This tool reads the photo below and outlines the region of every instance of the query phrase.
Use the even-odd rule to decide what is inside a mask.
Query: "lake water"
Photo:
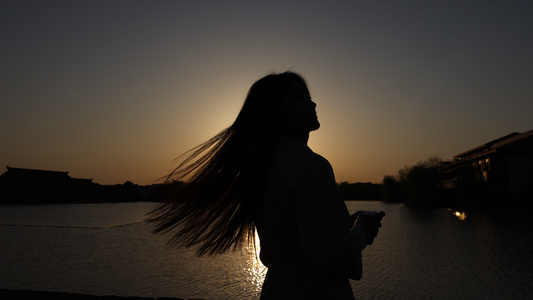
[[[69,292],[102,295],[220,299],[258,299],[266,270],[258,260],[254,248],[213,257],[196,258],[193,249],[168,249],[162,237],[151,234],[149,226],[143,222],[143,215],[153,207],[154,203],[118,203],[112,204],[37,205],[33,206],[0,206],[0,288]],[[351,281],[356,299],[533,299],[533,222],[529,219],[517,218],[512,214],[471,214],[443,209],[415,209],[396,204],[366,201],[347,202],[348,210],[383,210],[387,212],[382,228],[373,245],[363,251],[364,271],[362,281]]]

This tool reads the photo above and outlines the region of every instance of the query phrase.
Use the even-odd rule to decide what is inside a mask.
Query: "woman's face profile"
[[[295,135],[307,134],[311,131],[317,130],[320,126],[315,108],[316,108],[316,104],[311,99],[310,93],[305,85],[297,81],[293,81],[288,88],[287,94],[282,103],[282,111],[284,126],[287,132],[287,133]]]

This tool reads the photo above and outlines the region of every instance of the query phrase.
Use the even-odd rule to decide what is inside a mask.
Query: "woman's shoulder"
[[[286,168],[294,169],[299,170],[305,172],[323,168],[330,169],[331,166],[328,160],[322,156],[312,151],[307,145],[303,144],[282,144],[277,150],[274,156],[274,163],[282,166]]]

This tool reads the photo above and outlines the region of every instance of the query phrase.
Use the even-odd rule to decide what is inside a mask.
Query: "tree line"
[[[406,166],[400,170],[396,176],[388,175],[384,176],[382,183],[382,195],[384,201],[397,202],[403,202],[408,205],[419,206],[439,206],[446,198],[446,190],[441,187],[441,183],[443,176],[439,169],[443,162],[439,157],[433,156],[412,166]]]
[[[340,190],[343,195],[345,200],[379,200],[389,202],[401,202],[411,206],[442,206],[450,200],[449,191],[441,187],[443,175],[439,168],[443,164],[443,160],[436,156],[433,156],[412,166],[406,166],[398,171],[398,175],[385,175],[381,184],[369,183],[354,183],[342,182],[338,184]]]

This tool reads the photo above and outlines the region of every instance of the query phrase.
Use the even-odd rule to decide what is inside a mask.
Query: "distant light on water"
[[[454,217],[455,216],[459,219],[463,221],[467,218],[467,216],[465,212],[463,212],[455,211],[454,213]]]

